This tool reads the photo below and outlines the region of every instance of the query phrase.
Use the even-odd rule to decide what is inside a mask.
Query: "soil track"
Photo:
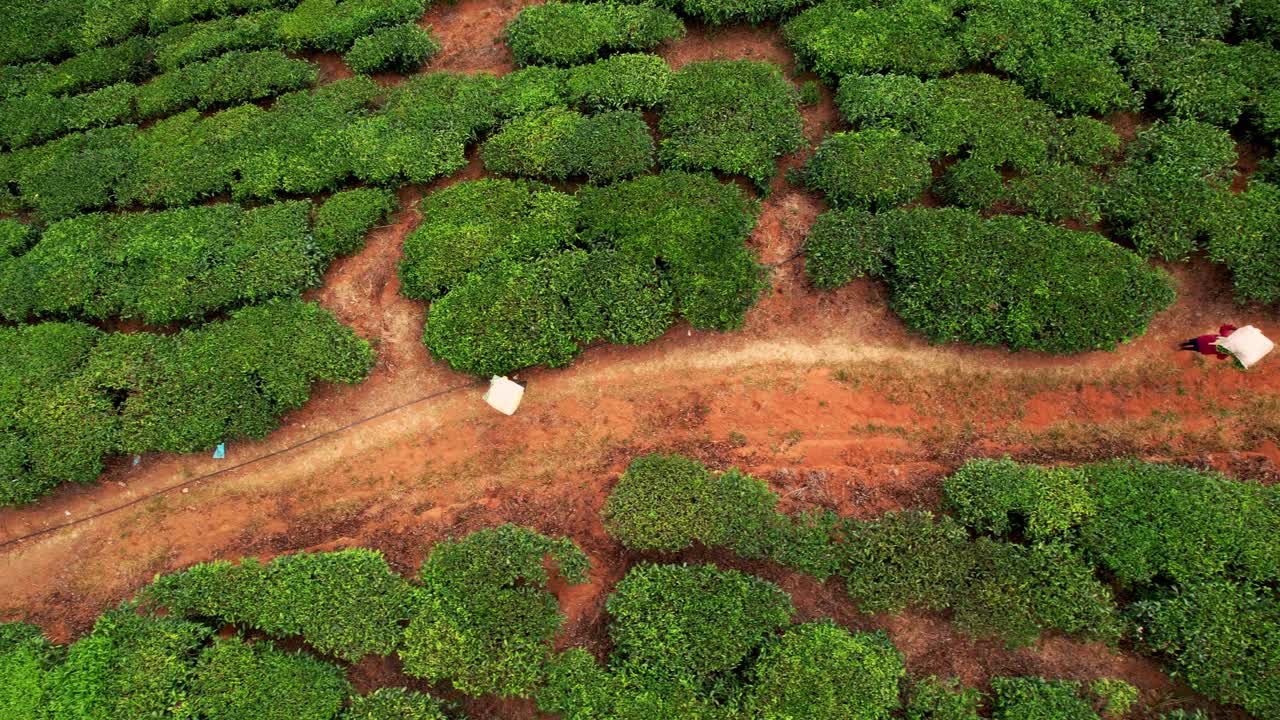
[[[515,417],[498,416],[480,402],[478,391],[457,393],[395,412],[280,456],[68,529],[0,549],[0,617],[35,621],[63,641],[84,632],[98,613],[132,594],[154,575],[204,560],[359,545],[381,549],[401,572],[412,573],[434,540],[507,520],[575,538],[596,564],[590,586],[559,589],[569,623],[564,641],[605,648],[603,598],[633,560],[605,536],[597,515],[610,485],[635,454],[651,450],[684,451],[719,469],[734,465],[769,480],[789,508],[824,507],[867,518],[891,509],[937,502],[939,479],[970,455],[1008,455],[1045,462],[1080,461],[1121,454],[1184,461],[1270,482],[1280,477],[1280,361],[1244,373],[1202,356],[1173,352],[1180,340],[1227,322],[1258,325],[1271,336],[1280,335],[1280,317],[1273,308],[1234,305],[1225,272],[1200,260],[1169,267],[1179,286],[1179,303],[1155,319],[1148,335],[1114,352],[1061,357],[926,343],[895,319],[882,286],[863,280],[836,292],[816,292],[805,284],[799,251],[808,227],[825,206],[815,196],[787,187],[779,176],[750,242],[772,269],[772,286],[738,333],[701,333],[681,324],[650,346],[592,348],[567,370],[528,370],[526,402]],[[400,296],[396,270],[403,238],[416,224],[415,201],[436,187],[483,174],[475,158],[465,171],[433,186],[404,188],[393,224],[374,230],[363,252],[336,262],[313,297],[378,346],[379,362],[368,382],[356,387],[325,386],[266,441],[231,443],[225,462],[202,456],[148,455],[136,466],[117,462],[95,486],[64,488],[32,508],[0,511],[0,542],[112,507],[180,481],[286,447],[423,395],[469,381],[429,358],[419,339],[426,308]],[[994,674],[1031,673],[1088,679],[1102,674],[1126,678],[1143,689],[1149,702],[1181,693],[1151,662],[1056,636],[1034,649],[1012,652],[958,635],[941,616],[916,613],[890,617],[860,615],[836,583],[821,584],[766,566],[750,566],[792,592],[803,617],[829,615],[852,627],[884,627],[907,656],[912,672],[955,674],[979,684]],[[430,69],[505,72],[513,67],[499,30],[523,5],[464,0],[433,9],[425,19],[445,47]],[[708,30],[694,26],[685,40],[661,51],[675,66],[692,60],[745,57],[780,62],[790,73],[793,59],[771,29]],[[806,134],[813,143],[839,124],[829,97],[804,111]],[[378,659],[354,668],[357,684],[405,680],[392,660]],[[508,718],[536,716],[526,703],[468,703],[470,708]],[[700,551],[685,558],[743,566],[732,558]],[[340,60],[329,59],[325,73],[341,77]]]

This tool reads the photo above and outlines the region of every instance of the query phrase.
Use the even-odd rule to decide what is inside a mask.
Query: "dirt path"
[[[968,456],[1009,454],[1038,461],[1080,461],[1119,454],[1181,459],[1272,482],[1280,472],[1280,361],[1247,373],[1173,349],[1182,338],[1226,322],[1250,323],[1280,337],[1280,317],[1274,308],[1235,306],[1225,273],[1201,261],[1170,267],[1179,287],[1179,302],[1156,318],[1148,335],[1116,351],[1064,357],[957,346],[932,346],[906,330],[889,309],[884,288],[867,280],[833,293],[807,287],[798,253],[822,202],[778,180],[750,242],[773,270],[772,287],[736,334],[702,333],[681,324],[650,346],[592,348],[569,369],[522,372],[528,388],[522,411],[508,419],[482,405],[478,390],[460,391],[377,418],[290,452],[73,527],[0,549],[0,618],[36,621],[61,640],[81,634],[100,611],[131,595],[154,575],[199,561],[353,545],[379,548],[405,573],[413,572],[434,539],[507,520],[574,537],[597,563],[591,587],[563,597],[570,620],[567,639],[597,648],[603,639],[602,599],[631,560],[605,536],[597,515],[612,480],[637,453],[658,449],[688,452],[719,468],[735,465],[767,479],[791,508],[821,506],[865,518],[890,509],[937,502],[939,479]],[[400,296],[396,270],[403,238],[416,224],[415,201],[437,186],[482,175],[475,160],[462,174],[433,186],[402,189],[400,211],[389,226],[373,231],[363,252],[336,262],[313,297],[378,346],[379,362],[368,381],[356,387],[323,386],[268,439],[229,444],[227,459],[151,453],[135,467],[118,461],[96,485],[63,489],[31,508],[0,510],[0,542],[106,510],[182,481],[294,445],[411,400],[471,381],[431,360],[419,339],[426,308]],[[860,616],[839,588],[757,567],[795,594],[804,616],[833,615],[854,627],[884,627],[906,654],[913,671],[958,674],[975,683],[997,673],[1024,672],[1083,678],[1107,673],[1128,678],[1154,698],[1176,691],[1152,663],[1058,637],[1018,654],[962,638],[939,617],[909,613],[895,618]],[[523,5],[464,0],[433,9],[425,19],[443,40],[445,50],[429,69],[505,72],[512,68],[498,31]],[[792,56],[769,29],[692,29],[685,41],[661,51],[673,64],[719,57],[750,57],[790,65]],[[829,98],[805,111],[806,134],[813,143],[839,124]],[[366,682],[396,673],[384,660],[355,669]],[[532,717],[525,705],[503,705],[500,717]]]

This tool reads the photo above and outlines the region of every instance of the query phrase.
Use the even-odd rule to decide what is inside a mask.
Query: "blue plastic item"
[[[224,459],[226,454],[225,450],[225,446],[223,443],[219,443],[216,447],[212,457],[215,459]]]

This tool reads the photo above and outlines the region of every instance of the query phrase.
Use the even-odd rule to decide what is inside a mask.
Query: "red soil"
[[[407,407],[277,456],[72,527],[0,548],[0,618],[33,620],[61,641],[83,634],[97,614],[134,593],[154,575],[201,561],[360,545],[380,549],[400,572],[413,573],[435,540],[508,521],[571,537],[590,555],[594,566],[587,586],[553,585],[568,618],[562,643],[607,651],[604,597],[637,556],[625,552],[606,536],[598,515],[612,482],[636,454],[654,450],[685,452],[719,469],[736,466],[768,480],[789,510],[821,506],[858,518],[937,502],[940,479],[967,457],[1005,455],[1045,462],[1081,461],[1121,454],[1184,461],[1274,483],[1280,473],[1280,361],[1244,373],[1201,356],[1173,351],[1179,341],[1225,322],[1256,325],[1280,337],[1280,317],[1274,308],[1234,305],[1225,271],[1199,260],[1169,267],[1179,287],[1179,302],[1155,318],[1147,335],[1117,350],[1062,357],[959,346],[932,346],[899,323],[880,284],[862,280],[835,292],[816,292],[805,282],[800,252],[807,229],[825,205],[777,180],[749,243],[772,268],[772,286],[736,333],[695,332],[683,324],[644,347],[605,346],[589,350],[570,369],[523,371],[528,394],[519,413],[508,419],[483,406],[475,386]],[[318,386],[313,399],[264,441],[231,443],[227,459],[149,453],[136,468],[120,460],[94,486],[65,487],[31,508],[0,510],[0,542],[93,514],[161,489],[298,443],[422,396],[474,382],[431,359],[419,340],[426,307],[400,296],[396,269],[404,236],[417,224],[416,201],[435,187],[483,175],[473,152],[471,165],[454,178],[400,192],[401,209],[388,226],[373,230],[363,251],[335,263],[313,297],[377,346],[380,358],[369,380],[358,386]],[[861,615],[836,582],[824,583],[699,549],[681,557],[758,571],[793,594],[801,618],[829,616],[850,627],[886,629],[916,672],[956,675],[979,685],[995,674],[1028,673],[1087,679],[1106,674],[1139,685],[1148,701],[1187,694],[1147,660],[1057,636],[1017,653],[958,634],[941,615],[910,612],[893,617]],[[435,8],[424,19],[443,41],[442,55],[425,69],[502,72],[513,68],[499,31],[522,5],[464,0]],[[737,28],[711,31],[694,26],[686,39],[660,51],[674,64],[719,57],[768,59],[791,69],[792,58],[773,31]],[[419,684],[401,675],[395,659],[369,659],[352,669],[356,685]],[[839,123],[828,92],[820,105],[804,109],[806,138],[813,144]],[[529,703],[466,702],[475,717],[536,718]]]

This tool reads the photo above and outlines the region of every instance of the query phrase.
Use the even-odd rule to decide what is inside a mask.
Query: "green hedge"
[[[935,676],[929,676],[911,686],[906,708],[905,717],[909,720],[979,720],[979,705],[982,699],[982,693],[972,688],[965,687],[957,678],[953,677],[943,680]]]
[[[743,60],[691,62],[675,73],[660,114],[659,129],[663,136],[660,145],[660,156],[665,166],[683,170],[705,170],[744,175],[762,189],[767,189],[776,171],[776,161],[779,156],[798,150],[803,142],[802,121],[798,108],[798,93],[774,64]]]
[[[510,120],[481,146],[481,156],[487,170],[500,174],[563,180],[573,177],[585,177],[590,183],[607,183],[645,172],[654,165],[654,143],[647,124],[639,113],[634,111],[616,111],[587,116],[566,108],[549,108]]]
[[[959,12],[966,3],[955,0],[889,0],[877,3],[868,3],[857,0],[827,0],[786,22],[782,29],[786,42],[795,52],[799,62],[833,83],[843,76],[874,72],[887,72],[933,76],[959,69],[964,63],[964,54],[957,37],[960,24]]]
[[[923,144],[890,128],[873,128],[855,133],[838,133],[826,139],[818,148],[804,169],[803,178],[807,188],[824,193],[831,206],[873,209],[892,207],[916,197],[928,186],[933,178],[929,152]]]
[[[943,486],[945,504],[968,528],[1007,539],[1012,533],[1036,542],[1059,538],[1097,513],[1097,502],[1091,493],[1086,473],[1079,468],[1051,468],[1020,464],[1006,458],[1002,460],[971,460],[946,479]]]
[[[1224,233],[1216,224],[1223,221],[1223,209],[1237,158],[1234,141],[1227,132],[1197,121],[1175,120],[1158,123],[1138,134],[1137,139],[1127,147],[1127,158],[1107,190],[1105,211],[1108,223],[1118,236],[1131,242],[1141,254],[1169,260],[1182,260],[1189,256],[1204,235]]]
[[[282,17],[277,28],[278,41],[286,49],[294,52],[305,50],[340,52],[347,50],[361,36],[380,26],[392,25],[416,20],[424,13],[428,0],[310,0],[301,0],[296,7]]]
[[[1081,697],[1081,685],[1076,681],[1056,680],[1049,681],[1038,677],[997,677],[992,680],[992,687],[995,697],[993,719],[1002,720],[1100,720],[1088,701]]]
[[[962,587],[973,563],[968,537],[961,526],[948,516],[935,517],[931,512],[908,510],[888,513],[876,520],[845,522],[839,530],[843,540],[837,551],[841,559],[840,572],[844,577],[846,588],[863,612],[898,612],[908,607],[940,610],[951,606],[953,593]]]
[[[1245,192],[1227,197],[1220,217],[1210,225],[1207,246],[1209,257],[1215,262],[1224,264],[1231,271],[1235,298],[1242,302],[1280,303],[1280,185],[1252,181]]]
[[[0,716],[14,720],[37,720],[45,701],[45,688],[48,671],[61,662],[64,651],[45,638],[40,628],[22,623],[0,623]]]
[[[284,14],[281,10],[270,9],[243,15],[229,16],[203,22],[189,23],[175,26],[156,36],[154,62],[161,70],[172,71],[190,63],[201,61],[235,50],[254,50],[272,47],[276,42],[276,28]]]
[[[109,334],[76,323],[48,323],[0,329],[0,407],[4,408],[0,437],[0,505],[30,502],[62,482],[92,482],[102,470],[104,456],[115,453],[140,453],[155,450],[191,452],[240,436],[261,437],[276,428],[278,415],[307,401],[314,380],[357,383],[373,364],[371,347],[322,309],[293,299],[235,310],[228,319],[168,336],[145,333]]]
[[[217,641],[202,652],[191,687],[191,711],[198,717],[226,720],[330,720],[336,716],[351,688],[341,668],[302,653],[276,650],[270,642],[244,642],[237,638]]]
[[[440,44],[430,30],[419,27],[412,22],[376,30],[368,35],[356,39],[350,50],[343,55],[343,59],[350,69],[358,73],[370,73],[386,71],[410,73],[421,67],[423,63],[440,52]]]
[[[443,703],[428,695],[401,688],[379,688],[366,695],[354,696],[350,703],[340,716],[341,720],[448,720]]]
[[[906,673],[901,655],[883,632],[853,634],[827,620],[793,626],[775,641],[764,644],[753,667],[750,693],[744,703],[750,716],[762,720],[789,720],[796,717],[814,720],[887,720],[899,704],[899,683]]]
[[[546,589],[550,579],[544,561],[550,557],[558,574],[568,583],[586,583],[590,562],[569,539],[546,537],[528,529],[505,525],[491,529],[476,531],[457,541],[437,542],[422,567],[400,655],[407,674],[434,682],[449,681],[455,689],[470,695],[495,694],[502,697],[529,696],[544,677],[553,642],[564,620],[555,597]]]
[[[313,238],[321,258],[330,258],[351,254],[361,249],[370,230],[388,218],[398,205],[395,193],[389,190],[370,188],[357,188],[336,193],[327,198],[316,212],[312,223]]]
[[[136,100],[137,118],[143,120],[166,116],[193,106],[203,111],[219,106],[255,100],[314,84],[318,76],[318,67],[306,61],[290,59],[282,51],[264,51],[249,52],[233,51],[207,62],[194,63],[161,75],[140,87]]]
[[[1071,231],[1028,218],[1005,216],[984,220],[976,214],[954,209],[910,209],[872,216],[847,213],[816,225],[806,244],[808,275],[817,287],[834,287],[869,272],[884,278],[893,294],[892,306],[906,324],[937,342],[956,341],[1062,353],[1108,348],[1143,333],[1152,316],[1172,303],[1173,293],[1168,277],[1128,251],[1093,233]]]
[[[1265,44],[1252,42],[1229,44],[1213,39],[1204,39],[1192,43],[1164,44],[1142,55],[1130,65],[1129,71],[1141,88],[1156,98],[1155,107],[1178,117],[1199,120],[1230,129],[1245,116],[1268,133],[1280,129],[1280,106],[1276,105],[1276,88],[1280,81],[1280,52]]]
[[[26,95],[63,95],[83,92],[127,81],[137,80],[150,73],[151,65],[147,57],[154,49],[151,42],[144,38],[133,38],[118,45],[90,50],[57,63],[36,63],[0,67],[0,98],[14,98]]]
[[[651,50],[663,42],[684,37],[684,24],[673,12],[650,5],[617,4],[610,2],[594,3],[554,2],[524,8],[506,27],[506,37],[517,65],[578,65],[610,52]]]
[[[182,572],[158,577],[142,594],[150,601],[164,606],[173,614],[193,618],[205,617],[260,631],[274,637],[300,637],[317,651],[356,663],[367,654],[389,655],[397,649],[401,636],[401,622],[409,618],[410,588],[399,575],[391,570],[379,552],[355,548],[325,553],[302,553],[277,557],[265,565],[249,558],[235,565],[222,561],[195,565]]]

